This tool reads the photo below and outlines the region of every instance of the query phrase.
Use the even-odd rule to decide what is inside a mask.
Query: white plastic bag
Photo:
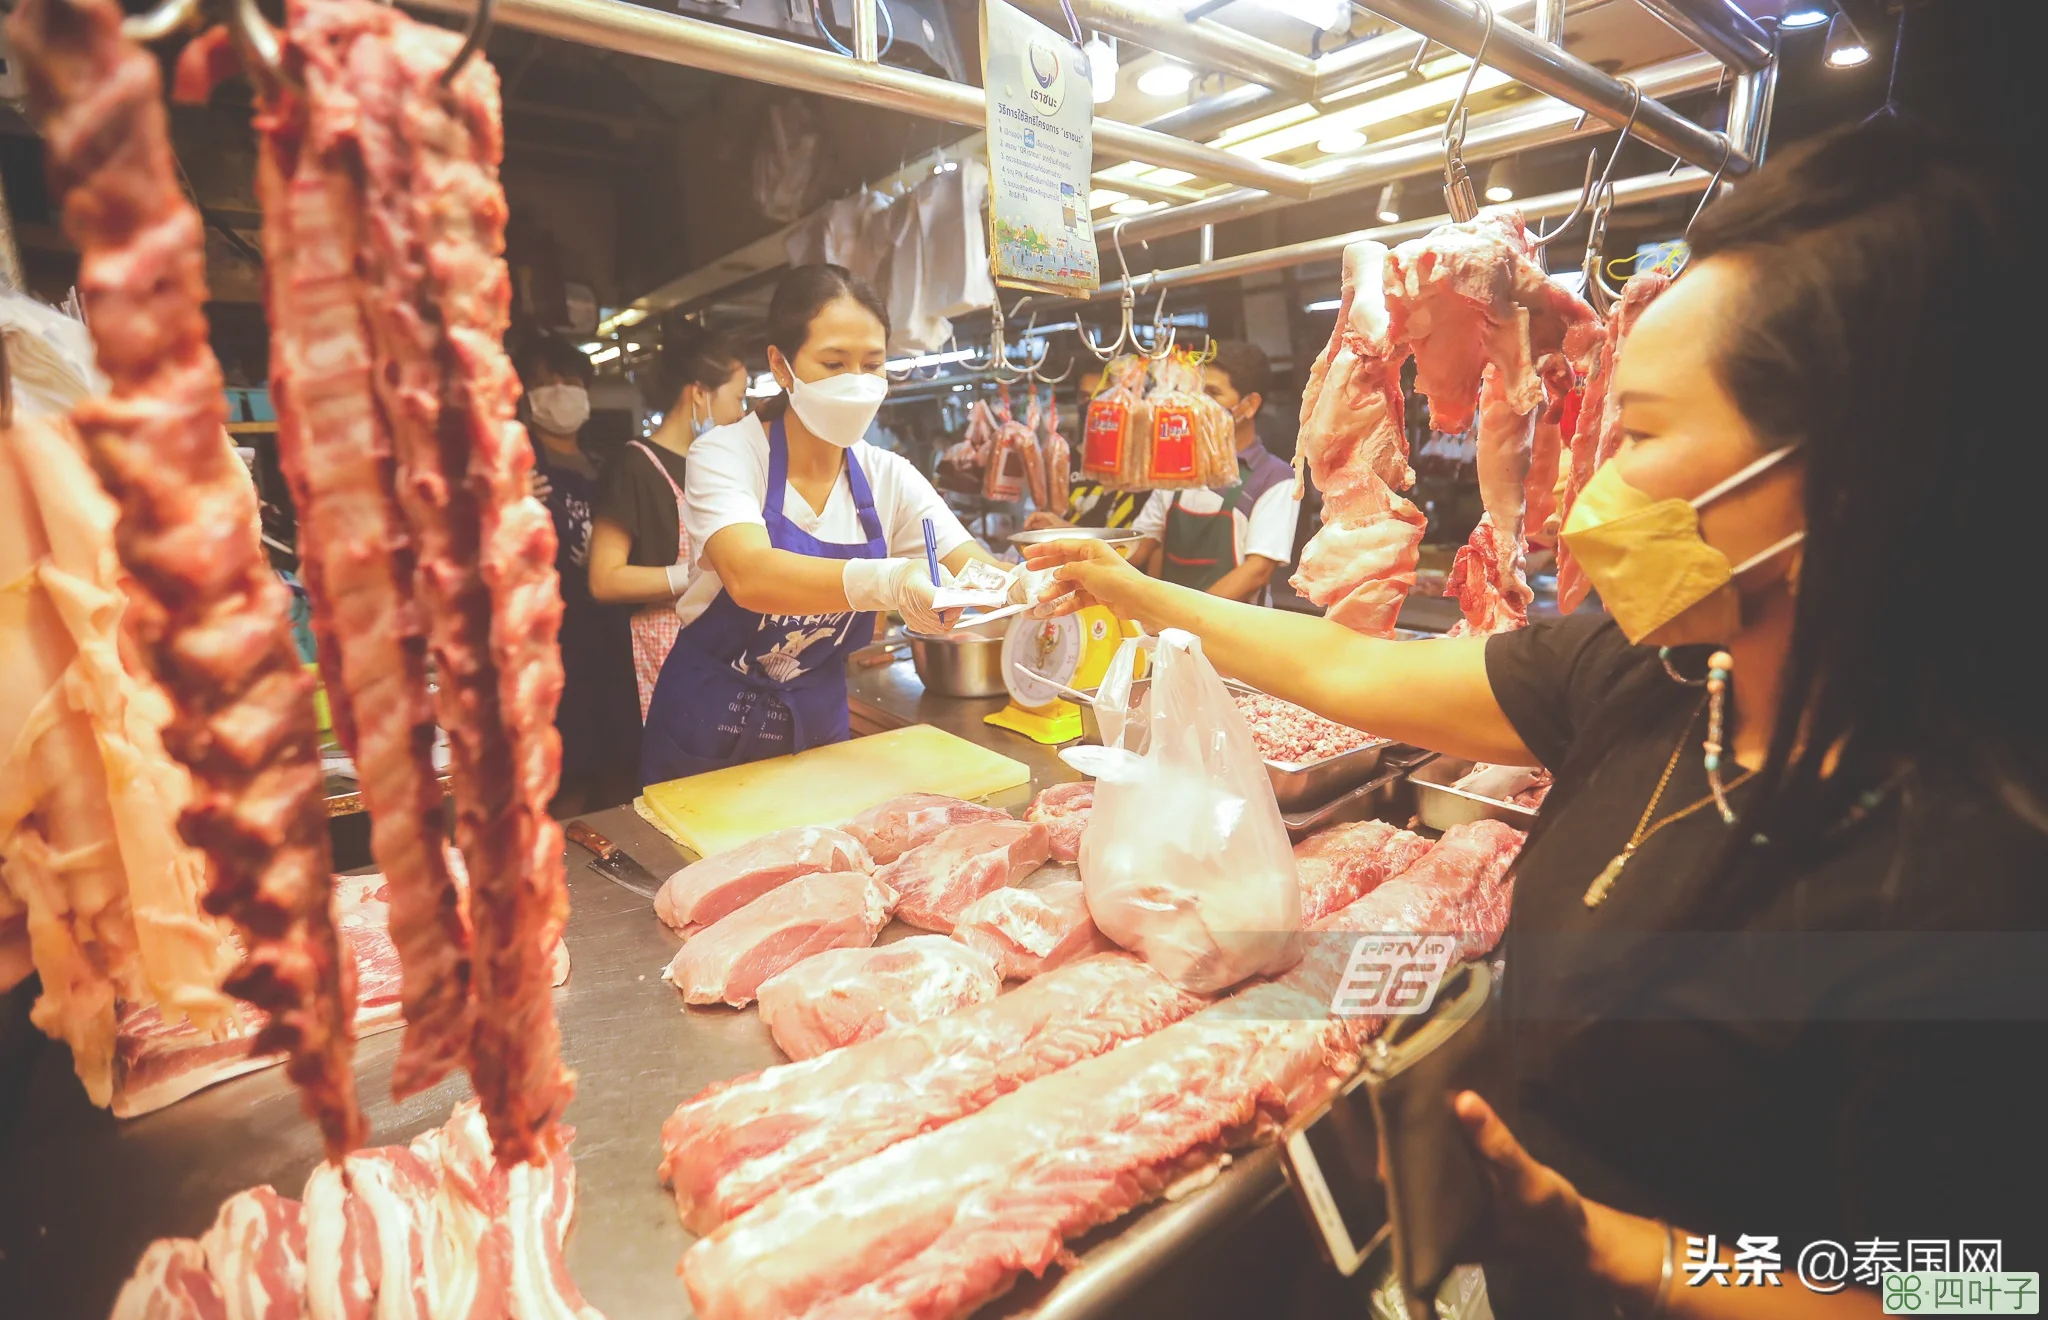
[[[753,160],[753,200],[763,215],[779,224],[795,222],[810,209],[810,198],[820,177],[822,144],[806,103],[791,96],[772,103]]]
[[[1089,912],[1102,932],[1187,990],[1212,993],[1254,975],[1280,972],[1299,959],[1301,904],[1294,859],[1269,779],[1243,719],[1194,635],[1171,628],[1158,637],[1149,689],[1133,711],[1127,695],[1137,645],[1127,641],[1103,681],[1096,712],[1106,745],[1086,760],[1098,779],[1093,815],[1081,846],[1080,866]]]

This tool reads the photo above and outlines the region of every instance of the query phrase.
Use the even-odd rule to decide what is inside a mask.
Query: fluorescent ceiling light
[[[642,346],[637,343],[628,343],[625,347],[627,352],[637,352],[641,351]]]
[[[1402,220],[1403,186],[1401,182],[1397,180],[1387,183],[1382,189],[1376,211],[1377,218],[1384,224],[1395,224]]]
[[[1090,191],[1088,202],[1091,211],[1128,200],[1129,194],[1111,189],[1096,188]]]
[[[578,345],[579,350],[586,355],[592,354],[600,350],[604,346],[596,342],[591,342]]]
[[[1308,312],[1321,312],[1338,310],[1341,306],[1341,298],[1331,298],[1308,304],[1305,309]]]
[[[1157,204],[1140,199],[1131,198],[1114,203],[1110,208],[1112,214],[1122,216],[1141,214],[1154,208]]]
[[[1193,81],[1194,73],[1188,66],[1173,61],[1163,61],[1148,68],[1138,76],[1137,87],[1142,94],[1153,97],[1171,96],[1184,93]]]
[[[1365,134],[1354,129],[1336,129],[1318,140],[1316,146],[1318,151],[1327,155],[1337,155],[1356,151],[1366,145],[1367,139]]]
[[[1824,62],[1831,68],[1844,68],[1857,66],[1870,61],[1871,54],[1860,33],[1842,12],[1838,11],[1830,22],[1826,39]]]
[[[1188,183],[1196,177],[1193,173],[1183,170],[1161,167],[1154,167],[1142,175],[1140,181],[1164,187],[1170,187]]]
[[[1780,26],[1789,29],[1800,29],[1818,26],[1828,21],[1830,13],[1823,7],[1795,4],[1780,18]]]
[[[1243,157],[1266,159],[1312,145],[1340,130],[1368,131],[1372,127],[1445,106],[1455,99],[1463,72],[1456,78],[1447,78],[1411,87],[1330,113],[1318,115],[1305,106],[1309,113],[1288,125],[1228,142],[1219,137],[1214,144]],[[1482,67],[1474,76],[1472,90],[1476,94],[1506,85],[1513,80],[1498,70]]]
[[[936,354],[930,354],[887,362],[884,367],[887,371],[899,373],[912,370],[964,361],[976,355],[973,349],[965,349]]]
[[[593,365],[602,364],[618,358],[621,350],[615,345],[592,355],[590,359]]]
[[[1322,31],[1332,30],[1343,22],[1349,7],[1349,0],[1261,0],[1263,7],[1303,22]]]

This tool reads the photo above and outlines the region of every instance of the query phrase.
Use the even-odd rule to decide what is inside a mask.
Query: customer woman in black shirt
[[[588,591],[598,601],[635,607],[630,626],[640,717],[644,721],[654,684],[681,626],[673,605],[687,587],[694,563],[681,523],[687,452],[697,437],[744,417],[747,375],[740,355],[721,337],[687,323],[663,345],[663,364],[673,386],[672,403],[651,440],[630,442],[608,465],[600,488],[590,546]]]
[[[1609,608],[1489,637],[1400,643],[1354,635],[1325,620],[1263,612],[1147,580],[1101,549],[1070,543],[1033,553],[1034,567],[1060,562],[1074,599],[1197,633],[1219,668],[1330,718],[1463,757],[1551,768],[1556,782],[1517,863],[1506,959],[1501,1108],[1465,1092],[1454,1103],[1495,1184],[1486,1267],[1497,1314],[1876,1315],[1876,1264],[1826,1294],[1800,1286],[1794,1268],[1806,1243],[1891,1244],[2001,1240],[2004,1270],[2042,1270],[2045,1258],[2040,1061],[2048,1052],[2048,792],[2038,654],[2011,625],[2035,606],[2018,567],[2038,559],[2040,459],[2020,414],[2040,374],[2005,308],[2040,306],[2040,263],[2023,251],[1996,173],[1912,126],[1886,117],[1782,155],[1704,211],[1687,273],[1643,314],[1614,381],[1628,441],[1588,488],[1564,532]],[[1780,1287],[1686,1286],[1691,1238],[1730,1262],[1740,1238],[1775,1239]]]

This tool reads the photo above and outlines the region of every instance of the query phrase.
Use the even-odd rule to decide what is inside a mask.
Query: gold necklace
[[[1715,802],[1715,795],[1711,794],[1652,823],[1652,817],[1687,747],[1690,730],[1706,703],[1704,699],[1680,734],[1680,738],[1631,837],[1624,847],[1593,880],[1583,895],[1583,904],[1589,908],[1596,907],[1605,899],[1619,878],[1625,866],[1642,844],[1665,826],[1692,814]],[[1754,774],[1754,770],[1746,769],[1724,787],[1723,792],[1732,790]]]

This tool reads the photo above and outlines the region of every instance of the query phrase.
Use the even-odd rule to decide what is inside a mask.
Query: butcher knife
[[[594,860],[588,864],[588,869],[599,872],[629,891],[651,900],[656,896],[662,882],[643,866],[611,841],[582,821],[572,821],[564,826],[564,837],[596,854]]]

